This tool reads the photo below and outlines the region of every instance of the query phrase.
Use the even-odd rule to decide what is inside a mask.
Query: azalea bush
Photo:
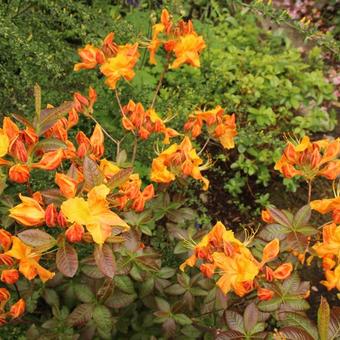
[[[340,138],[317,139],[305,134],[305,130],[318,130],[314,121],[286,110],[309,103],[299,92],[307,91],[303,86],[305,79],[294,71],[305,68],[296,51],[283,57],[276,77],[241,75],[241,69],[252,69],[251,63],[237,66],[236,78],[231,75],[232,60],[246,60],[249,49],[229,49],[220,57],[196,22],[177,17],[163,8],[152,24],[150,35],[116,40],[115,32],[107,32],[100,41],[89,42],[80,48],[73,70],[88,80],[88,90],[66,95],[57,107],[44,99],[44,90],[37,83],[34,87],[34,116],[15,114],[4,116],[0,132],[0,188],[1,192],[0,267],[0,330],[20,325],[25,329],[27,338],[50,339],[108,339],[115,338],[148,339],[152,338],[205,339],[335,339],[340,331],[340,312],[336,292],[340,289],[339,242],[340,219],[339,190],[336,180],[340,173]],[[263,170],[272,165],[272,171],[307,188],[304,203],[287,210],[263,201],[266,207],[256,221],[248,224],[227,223],[202,215],[192,202],[192,195],[203,196],[211,189],[210,176],[223,160],[232,169],[239,168],[250,176],[249,168],[263,161]],[[280,74],[290,72],[289,63],[297,61],[290,76],[295,91],[290,92],[282,104],[275,93],[271,94],[266,107],[252,107],[264,93],[253,93],[253,85],[261,87],[267,78],[283,90],[288,83]],[[276,121],[292,118],[284,127],[292,129],[284,141],[276,140],[278,148],[261,149],[261,157],[250,150],[265,144],[265,131],[271,139],[280,132],[269,133]],[[114,110],[112,120],[120,124],[115,135],[102,124],[97,105],[104,90],[110,96]],[[158,77],[151,92],[140,98],[140,88],[134,82],[145,71],[140,67],[145,61]],[[331,99],[333,89],[317,71],[309,80],[316,88],[313,96]],[[198,101],[203,85],[198,80],[200,70],[214,79],[214,100]],[[319,178],[324,178],[323,185],[333,189],[334,197],[319,196]],[[236,92],[223,92],[228,86],[228,77],[240,87]],[[181,116],[170,111],[173,101],[184,107]],[[322,115],[328,119],[327,129],[332,129],[335,119],[325,110]],[[231,180],[220,176],[219,186],[231,185]],[[221,31],[214,31],[215,39],[225,39]],[[281,57],[273,55],[270,59],[275,66]],[[319,271],[316,277],[308,277],[308,271]],[[178,83],[183,75],[188,77],[182,84]],[[247,98],[241,106],[240,95]],[[262,54],[253,59],[260,63]],[[90,132],[81,130],[85,126],[90,127]],[[149,163],[145,154],[152,153]],[[254,84],[244,88],[245,81]],[[257,41],[249,37],[251,45]]]

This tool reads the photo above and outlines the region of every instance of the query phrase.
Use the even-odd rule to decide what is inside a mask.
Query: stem
[[[198,156],[202,154],[203,150],[204,151],[208,144],[210,140],[210,138],[209,136],[202,148],[198,153]]]
[[[136,135],[134,139],[133,150],[132,157],[131,161],[132,165],[134,164],[136,156],[137,150],[137,137]]]
[[[111,141],[117,145],[118,143],[118,141],[113,138],[102,126],[91,114],[90,117],[94,122],[100,126],[103,132]]]
[[[311,200],[312,188],[312,182],[310,179],[308,182],[308,204],[309,204]]]
[[[164,77],[169,68],[169,57],[167,57],[167,63],[165,64],[158,83],[152,100],[150,108],[153,108],[155,104],[157,97],[159,91],[162,85],[162,83],[164,79]]]
[[[120,110],[124,117],[124,113],[123,109],[119,96],[117,89],[115,87],[115,94],[117,102],[119,106]]]
[[[14,283],[14,286],[19,299],[21,298],[21,296],[18,288],[16,283]]]

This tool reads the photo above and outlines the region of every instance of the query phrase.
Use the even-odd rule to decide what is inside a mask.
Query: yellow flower
[[[17,237],[13,237],[12,240],[13,244],[11,250],[7,251],[5,254],[10,256],[18,260],[19,260],[19,271],[29,280],[33,280],[38,274],[43,283],[50,279],[53,278],[54,274],[41,266],[40,266],[38,262],[40,259],[41,254],[39,252],[35,252],[34,249],[26,245]]]
[[[10,209],[10,214],[9,216],[13,218],[18,222],[26,226],[36,226],[42,224],[45,220],[45,211],[35,199],[28,197],[19,194],[20,200],[21,198],[22,203]]]
[[[113,176],[119,172],[120,170],[120,168],[112,162],[111,162],[106,159],[102,159],[101,161],[100,159],[100,163],[99,167],[103,175],[107,178],[109,178]]]
[[[330,270],[326,270],[325,274],[326,278],[326,280],[320,282],[329,290],[336,288],[340,291],[340,265],[338,265],[335,269],[334,271]]]
[[[331,254],[335,255],[339,257],[340,253],[340,226],[336,226],[336,225],[334,222],[323,227],[323,241],[322,243],[318,243],[312,247],[315,250],[319,257],[323,257],[327,255]]]
[[[0,157],[2,157],[6,155],[8,151],[9,143],[9,139],[8,137],[3,130],[4,129],[0,129]]]
[[[92,236],[95,243],[102,245],[111,234],[113,225],[119,227],[127,231],[130,227],[116,214],[109,209],[109,205],[105,197],[110,193],[110,189],[103,184],[92,188],[87,197],[87,201],[83,198],[77,197],[69,199],[61,204],[61,211],[70,223],[77,223],[85,226]]]

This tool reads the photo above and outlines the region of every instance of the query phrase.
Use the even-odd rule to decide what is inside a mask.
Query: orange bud
[[[32,198],[36,201],[41,205],[44,205],[44,202],[43,197],[40,191],[37,191],[32,194]]]
[[[63,211],[60,211],[57,217],[57,221],[59,226],[63,228],[66,228],[67,224],[67,221],[65,217],[62,212]]]
[[[26,307],[24,299],[21,298],[21,299],[17,301],[14,305],[12,305],[10,309],[9,314],[12,318],[17,318],[21,316],[24,312]]]
[[[3,129],[5,133],[9,138],[11,140],[12,140],[19,135],[19,131],[20,131],[18,127],[9,117],[5,117],[3,120]]]
[[[82,225],[75,223],[67,229],[65,233],[66,238],[69,242],[74,243],[79,242],[81,241],[84,234],[84,229]]]
[[[55,177],[55,181],[58,186],[59,186],[60,190],[64,197],[68,198],[72,198],[76,195],[77,185],[77,181],[74,179],[64,174],[60,173],[56,173]]]
[[[13,284],[17,282],[19,278],[19,274],[18,270],[14,269],[9,269],[7,270],[3,270],[1,274],[1,281],[7,284]]]
[[[92,147],[92,151],[94,155],[98,158],[99,158],[103,155],[104,151],[104,135],[101,126],[98,124],[96,124],[95,128],[91,137],[90,138],[90,142]]]
[[[261,211],[261,217],[263,221],[269,224],[274,222],[274,220],[270,214],[270,212],[266,209]]]
[[[205,263],[200,265],[200,270],[205,277],[210,278],[213,276],[215,269],[215,264],[207,263]]]
[[[262,262],[261,261],[262,266],[267,262],[271,261],[276,258],[279,252],[279,241],[278,239],[274,239],[264,247],[263,251]]]
[[[151,184],[147,186],[146,186],[143,191],[142,193],[143,197],[145,200],[149,200],[154,197],[154,188],[152,184]]]
[[[270,267],[266,266],[265,269],[265,277],[268,282],[272,282],[274,278],[274,272]]]
[[[55,227],[57,224],[57,211],[53,203],[52,203],[48,205],[45,212],[45,221],[47,226],[50,227]]]
[[[0,288],[0,300],[1,302],[6,301],[8,301],[10,297],[10,295],[9,291],[5,288]]]
[[[283,280],[289,277],[293,269],[293,267],[291,263],[285,263],[281,265],[273,272],[273,277],[276,279]]]
[[[186,160],[182,165],[182,171],[184,175],[190,176],[192,172],[193,168],[193,165],[191,161],[190,160]]]
[[[274,292],[268,289],[264,288],[258,288],[257,293],[258,298],[261,300],[268,300],[272,299],[273,295],[274,297]]]
[[[0,244],[3,250],[6,251],[9,249],[12,243],[12,235],[10,233],[3,229],[0,229]]]
[[[32,168],[37,168],[45,170],[53,170],[57,168],[60,164],[62,160],[63,156],[63,149],[57,149],[59,150],[52,151],[45,153],[39,162],[37,163],[32,164]]]
[[[19,183],[25,183],[29,180],[30,176],[30,174],[29,169],[27,165],[16,164],[10,168],[9,171],[9,179],[14,182]]]
[[[13,156],[21,162],[26,163],[28,160],[28,154],[26,148],[24,144],[20,139],[16,139],[10,146],[10,153],[14,155]]]
[[[8,255],[4,254],[0,254],[0,265],[12,266],[14,263],[14,262],[13,258]]]

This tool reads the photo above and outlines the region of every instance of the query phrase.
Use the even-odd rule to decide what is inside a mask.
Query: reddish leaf
[[[243,317],[239,314],[238,313],[231,310],[227,310],[225,313],[225,320],[227,324],[230,329],[241,333],[244,333],[245,331],[243,324]]]
[[[280,329],[279,334],[284,337],[285,340],[315,340],[307,332],[302,329],[298,327],[292,326],[288,326]]]
[[[244,324],[244,329],[248,332],[249,332],[254,328],[258,321],[259,312],[255,304],[256,303],[250,303],[246,308],[244,312],[243,320]]]
[[[18,234],[18,236],[23,242],[29,246],[34,247],[48,246],[52,247],[56,244],[56,240],[51,236],[47,233],[41,230],[37,229],[28,229]]]
[[[222,333],[219,333],[215,339],[218,340],[240,340],[244,339],[244,334],[236,331],[230,330],[226,331]]]
[[[97,163],[89,157],[85,156],[84,159],[83,165],[83,169],[85,184],[85,188],[86,190],[90,190],[95,186],[99,185],[103,183],[103,176],[101,172]]]
[[[295,227],[299,227],[307,225],[308,221],[310,220],[311,214],[311,209],[309,203],[298,210],[299,211],[295,214],[293,222],[295,226]]]
[[[67,277],[72,277],[76,274],[78,267],[78,256],[76,251],[71,245],[67,244],[65,244],[65,246],[61,248],[58,249],[56,256],[56,264],[59,271]]]
[[[35,145],[33,150],[34,152],[41,151],[46,152],[50,151],[54,151],[61,148],[63,149],[67,149],[67,145],[62,141],[58,139],[54,138],[48,138],[50,139],[45,139],[40,141]]]
[[[81,326],[87,323],[92,317],[94,306],[91,304],[81,304],[76,307],[68,317],[67,319],[67,323],[71,326]]]
[[[132,174],[133,170],[132,168],[127,168],[119,171],[118,173],[111,177],[107,184],[108,187],[112,189],[113,189],[119,186],[125,182],[129,177]]]
[[[276,208],[272,207],[268,207],[270,208],[267,208],[274,221],[284,226],[289,227],[291,226],[291,224],[288,218],[285,213]]]
[[[331,311],[329,326],[329,337],[334,340],[339,338],[340,336],[340,307],[333,307]]]
[[[95,246],[94,255],[95,261],[98,267],[102,273],[106,276],[110,278],[113,278],[115,274],[116,268],[116,264],[114,255],[110,246],[106,244],[105,243],[102,247],[96,246],[98,245]]]

